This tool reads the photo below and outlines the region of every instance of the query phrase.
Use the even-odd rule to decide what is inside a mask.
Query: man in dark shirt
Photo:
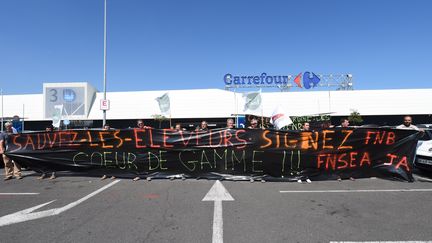
[[[258,120],[255,118],[253,118],[252,120],[251,118],[250,125],[248,128],[249,129],[257,129],[258,127]]]
[[[202,121],[199,127],[196,128],[196,131],[207,132],[209,131],[208,127],[208,123],[206,121]]]
[[[5,176],[4,180],[8,180],[13,178],[14,175],[17,179],[22,179],[21,173],[21,169],[20,165],[5,155],[6,149],[7,151],[8,146],[11,142],[13,132],[12,127],[12,123],[10,122],[6,122],[5,125],[6,130],[2,133],[0,135],[0,153],[2,156],[5,166]]]
[[[17,134],[18,133],[21,133],[22,131],[22,122],[21,122],[19,117],[18,115],[14,115],[13,118],[12,122],[12,126],[13,128],[11,129],[16,129]]]
[[[46,178],[46,174],[48,170],[48,168],[47,170],[46,168],[42,170],[42,174],[37,178],[41,180]],[[49,132],[50,133],[54,131],[54,129],[53,125],[49,124],[51,125],[46,126],[45,131],[45,132]],[[49,179],[54,179],[56,178],[55,171],[51,171],[51,175]]]
[[[345,118],[342,118],[340,124],[341,125],[337,127],[348,128],[349,126],[349,120]]]
[[[302,127],[302,131],[311,131],[310,128],[310,123],[308,122],[304,122]]]

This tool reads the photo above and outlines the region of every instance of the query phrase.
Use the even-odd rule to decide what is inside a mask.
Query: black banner
[[[70,130],[51,132],[19,134],[14,136],[7,152],[8,156],[36,171],[46,172],[57,171],[80,171],[90,175],[106,174],[120,176],[137,176],[157,178],[166,178],[178,175],[195,178],[226,179],[240,179],[263,178],[267,180],[293,180],[309,178],[317,180],[343,178],[381,177],[413,181],[411,162],[414,158],[419,132],[411,130],[377,129],[346,129],[338,128],[311,132],[291,131],[235,129],[212,130],[207,132],[198,132],[176,131],[168,129],[149,129],[108,130]]]

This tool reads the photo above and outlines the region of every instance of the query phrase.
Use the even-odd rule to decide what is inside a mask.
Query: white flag
[[[55,105],[54,107],[54,111],[52,115],[52,120],[53,120],[52,124],[55,128],[59,128],[61,123],[62,118],[63,106],[64,105]]]
[[[160,109],[162,115],[169,115],[170,113],[170,100],[169,95],[170,94],[166,93],[165,94],[161,96],[156,98],[156,102],[157,101],[159,105],[159,109]]]
[[[274,111],[271,118],[271,122],[275,127],[276,129],[280,129],[290,124],[292,124],[292,121],[289,116],[286,115],[281,106],[278,106]]]
[[[262,112],[261,107],[262,109],[262,104],[261,91],[257,92],[244,93],[242,96],[244,100],[244,104],[243,111],[245,114],[259,115],[260,117]]]

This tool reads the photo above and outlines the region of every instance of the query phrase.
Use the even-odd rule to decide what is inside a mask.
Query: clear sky
[[[307,71],[324,74],[352,73],[354,77],[354,89],[432,88],[432,80],[430,72],[432,68],[432,1],[428,0],[294,0],[199,0],[161,0],[157,1],[141,0],[108,0],[108,91],[157,90],[175,89],[224,88],[223,76],[227,73],[238,75],[258,75],[264,72],[274,75],[296,74]],[[0,0],[0,86],[6,94],[42,93],[42,82],[90,82],[99,90],[103,90],[103,0]]]

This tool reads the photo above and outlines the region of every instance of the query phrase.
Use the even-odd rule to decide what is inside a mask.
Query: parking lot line
[[[112,182],[95,191],[80,199],[70,203],[62,207],[49,209],[42,211],[38,211],[34,212],[34,211],[51,203],[55,201],[54,200],[29,208],[10,214],[0,217],[0,227],[4,226],[36,219],[59,215],[60,214],[76,206],[92,197],[121,181],[120,180],[116,180]]]
[[[288,191],[280,191],[280,193],[344,193],[363,192],[432,192],[432,189],[361,189],[359,190],[306,190],[302,191],[298,190]]]
[[[432,241],[330,241],[330,243],[432,243]]]
[[[41,193],[39,193],[0,193],[0,195],[37,195]]]

